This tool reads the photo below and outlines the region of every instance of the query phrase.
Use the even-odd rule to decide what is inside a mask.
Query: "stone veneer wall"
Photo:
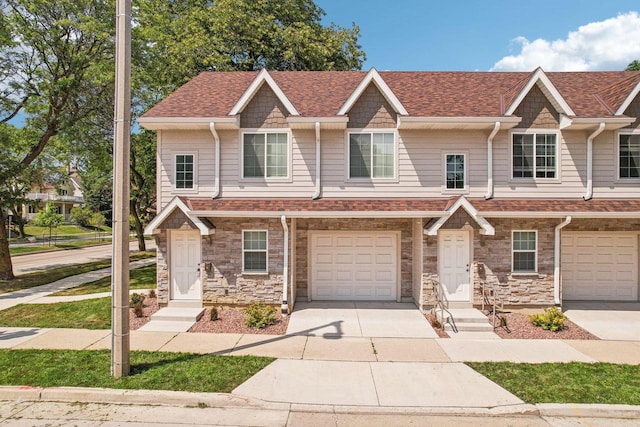
[[[283,279],[284,235],[280,219],[264,219],[260,218],[242,219],[213,218],[216,228],[216,234],[202,240],[203,303],[211,305],[246,305],[256,301],[276,305],[282,303]],[[242,274],[242,234],[242,230],[268,230],[268,274]]]
[[[559,115],[542,91],[537,85],[534,85],[530,91],[525,97],[513,114],[523,118],[517,128],[548,128],[557,129],[559,126]]]
[[[397,114],[374,84],[370,84],[360,97],[352,107],[349,113],[349,117],[348,128],[395,128],[397,121]]]
[[[401,240],[400,244],[401,256],[401,297],[408,300],[412,300],[412,220],[396,219],[364,219],[343,218],[339,219],[297,219],[296,246],[296,299],[306,301],[308,297],[308,265],[309,252],[308,231],[401,231]]]
[[[161,233],[154,235],[155,241],[157,247],[156,262],[156,275],[157,287],[156,292],[158,305],[165,306],[169,301],[169,283],[168,260],[168,236],[166,231],[162,231]]]

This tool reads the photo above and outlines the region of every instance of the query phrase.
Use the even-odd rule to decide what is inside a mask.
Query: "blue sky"
[[[327,14],[322,22],[331,22],[348,27],[354,22],[361,28],[360,41],[367,55],[365,70],[373,66],[380,70],[505,70],[530,70],[540,65],[547,71],[574,71],[624,69],[631,60],[640,58],[640,2],[623,0],[519,0],[450,1],[410,0],[316,0],[316,4],[323,8]]]

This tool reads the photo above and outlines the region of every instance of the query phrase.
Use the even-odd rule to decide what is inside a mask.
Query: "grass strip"
[[[110,237],[104,238],[99,242],[96,239],[61,242],[50,246],[46,245],[16,247],[10,248],[10,255],[16,255],[50,251],[57,251],[81,247],[97,246],[110,243],[111,239]]]
[[[131,375],[120,379],[115,379],[110,374],[110,351],[34,350],[0,350],[0,384],[48,387],[61,386],[84,387],[99,387],[121,389],[171,390],[195,392],[215,392],[228,393],[276,359],[271,358],[248,356],[232,356],[200,355],[184,353],[150,352],[131,351]]]
[[[100,329],[111,329],[111,297],[100,298],[70,302],[47,304],[22,304],[0,311],[0,326],[7,327],[48,328]]]
[[[640,405],[640,365],[631,365],[600,363],[582,363],[578,362],[530,364],[505,362],[468,362],[467,365],[515,395],[527,403],[584,403]]]
[[[130,278],[129,289],[156,289],[156,264],[130,270]],[[83,295],[104,292],[109,292],[111,289],[111,276],[91,282],[72,288],[64,290],[51,294],[51,296],[68,296]]]
[[[71,276],[110,267],[111,265],[111,259],[105,259],[88,263],[71,265],[17,276],[12,280],[0,280],[0,294],[34,287],[50,283]],[[130,254],[130,261],[132,261],[154,257],[156,251],[147,251],[145,252],[136,252]]]

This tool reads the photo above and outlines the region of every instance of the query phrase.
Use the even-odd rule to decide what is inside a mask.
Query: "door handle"
[[[469,264],[466,264],[466,272],[469,272]]]

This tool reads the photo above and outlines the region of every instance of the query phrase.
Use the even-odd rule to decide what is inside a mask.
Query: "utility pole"
[[[130,84],[131,64],[131,0],[117,0],[116,11],[116,71],[115,76],[116,84],[114,118],[114,133],[113,166],[114,179],[113,196],[113,210],[114,214],[112,248],[112,335],[111,374],[117,378],[127,376],[130,371],[129,291],[129,215],[130,181],[129,177],[130,157],[130,132],[131,88]]]

